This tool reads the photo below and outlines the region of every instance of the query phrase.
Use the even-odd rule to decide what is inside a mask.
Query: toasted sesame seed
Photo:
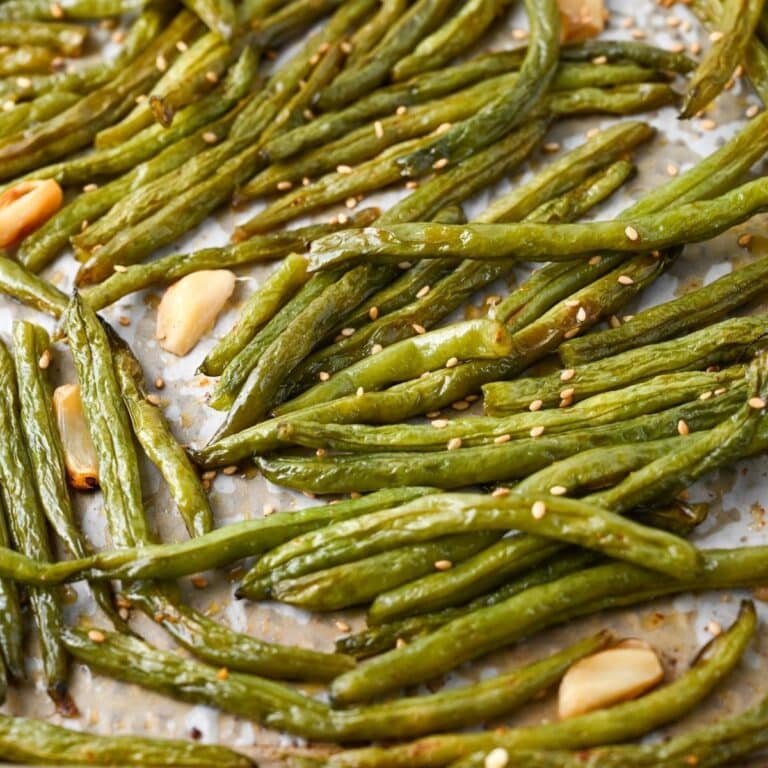
[[[561,371],[560,376],[560,381],[570,381],[575,377],[576,373],[575,369],[569,369],[565,369]]]
[[[666,165],[666,171],[669,176],[674,177],[678,175],[679,171],[678,166],[671,162]]]
[[[711,42],[717,42],[723,39],[724,35],[723,31],[714,31],[709,34],[709,38]]]
[[[572,387],[561,390],[560,395],[561,399],[572,399],[575,393],[575,389]]]
[[[356,331],[356,329],[352,327],[346,327],[348,328],[343,328],[341,331],[341,335],[345,337],[349,337],[353,335]]]
[[[318,379],[323,382],[328,381],[331,377],[330,373],[326,371],[320,371],[318,375]]]
[[[100,644],[105,642],[107,638],[105,633],[99,630],[95,629],[88,630],[88,637],[92,642]]]
[[[608,60],[606,55],[602,55],[596,57],[592,59],[592,63],[596,65],[601,65],[606,64]]]
[[[666,18],[666,22],[667,26],[674,28],[679,26],[682,20],[678,16],[671,15]]]
[[[451,408],[458,411],[462,411],[467,409],[470,407],[470,403],[465,400],[458,400],[451,404]]]
[[[364,395],[365,391],[363,387],[361,386],[357,388],[356,392],[356,396],[360,397]]]
[[[543,145],[543,150],[547,153],[555,153],[560,150],[561,146],[558,142],[548,142]]]
[[[685,45],[681,42],[676,42],[669,46],[670,52],[677,53],[682,53],[685,49]]]
[[[83,192],[90,192],[94,191],[98,189],[98,184],[94,183],[90,183],[83,186]]]
[[[205,73],[205,78],[209,83],[213,84],[218,83],[219,77],[215,71],[209,71]]]
[[[431,425],[435,428],[440,429],[447,427],[449,422],[445,419],[439,418],[431,421]]]
[[[449,440],[446,447],[448,451],[459,449],[462,444],[462,439],[459,437],[454,437]]]
[[[400,116],[404,115],[407,111],[407,107],[405,105],[401,105],[399,106],[398,106],[395,112],[396,115]]]
[[[712,119],[704,119],[700,121],[700,126],[703,130],[710,131],[715,130],[717,126],[717,122]]]
[[[412,266],[411,262],[407,261],[403,261],[398,263],[398,268],[402,270],[406,270],[410,268]]]
[[[43,370],[47,369],[50,365],[52,357],[51,353],[49,349],[45,349],[41,355],[38,361],[38,367]]]
[[[501,435],[494,438],[494,444],[503,444],[510,441],[512,439],[510,434],[506,433],[506,434]]]
[[[396,649],[400,649],[406,646],[407,642],[404,638],[400,637],[399,636],[396,640]]]
[[[435,419],[440,417],[441,413],[439,410],[434,410],[436,411],[431,411],[426,413],[426,418],[431,419]]]
[[[384,135],[384,130],[382,122],[377,119],[374,123],[374,131],[377,138],[381,139]]]
[[[352,209],[356,207],[358,203],[357,198],[353,197],[349,197],[345,202],[345,204],[348,209]]]
[[[624,231],[627,238],[628,239],[633,242],[636,242],[641,238],[638,232],[632,225],[626,226]]]
[[[425,333],[426,333],[426,328],[423,326],[417,323],[413,323],[411,327],[417,334],[421,335]]]
[[[510,493],[510,489],[503,487],[497,487],[491,494],[492,497],[507,497]]]
[[[310,185],[311,181],[309,178],[310,177],[303,177],[302,180],[302,186],[306,186],[305,187]]]
[[[520,28],[516,28],[512,30],[512,35],[515,40],[525,40],[528,36],[528,31],[524,29]]]
[[[749,407],[755,409],[760,410],[766,408],[766,402],[763,398],[755,396],[750,398],[748,402]]]
[[[344,164],[339,164],[336,168],[337,173],[344,175],[352,173],[352,167],[348,165]]]
[[[633,38],[637,40],[641,40],[646,38],[646,34],[644,30],[636,28],[632,30],[631,34]]]
[[[529,411],[534,412],[539,411],[543,406],[543,400],[539,399],[535,399],[530,403],[528,407]]]
[[[484,760],[484,768],[507,768],[509,761],[509,756],[506,749],[498,747],[487,753]]]
[[[262,513],[264,517],[268,517],[274,514],[276,510],[275,510],[274,506],[270,505],[264,505],[262,512]]]
[[[323,448],[317,448],[315,452],[316,457],[321,458],[325,457],[327,453],[325,449]]]
[[[156,377],[154,384],[156,389],[162,390],[165,386],[165,381],[162,377],[158,377],[157,379]]]
[[[556,496],[561,496],[567,494],[567,487],[560,485],[555,485],[550,488],[550,494]]]
[[[540,520],[545,516],[547,511],[545,503],[540,500],[533,503],[531,509],[531,513],[534,519]]]
[[[544,426],[539,425],[534,427],[530,431],[530,436],[534,438],[542,435],[545,429]]]
[[[588,264],[591,266],[596,266],[600,264],[603,258],[599,255],[595,255],[588,260]]]
[[[350,631],[350,625],[345,622],[338,619],[334,622],[337,629],[341,632],[345,632],[345,633]]]
[[[451,368],[457,366],[459,362],[458,358],[454,356],[454,357],[449,358],[446,362],[445,367],[447,368]]]
[[[343,53],[348,54],[352,52],[353,48],[352,44],[349,41],[345,40],[341,42],[340,47]]]
[[[746,233],[739,236],[737,240],[737,244],[741,247],[746,248],[751,244],[753,237],[750,233]]]
[[[707,625],[707,631],[712,635],[716,637],[722,634],[722,627],[719,622],[714,620],[710,620]]]
[[[229,671],[226,667],[222,667],[217,671],[216,676],[218,680],[223,681],[227,680],[229,676]]]
[[[434,563],[435,570],[443,571],[450,570],[453,566],[452,561],[448,560],[439,560]]]
[[[229,476],[236,474],[238,469],[237,465],[231,465],[222,469],[222,474]]]
[[[122,315],[118,317],[118,323],[122,326],[126,327],[130,325],[131,321],[129,317]]]
[[[217,474],[217,470],[207,470],[201,476],[203,480],[207,480],[210,481],[214,480]]]
[[[197,589],[203,589],[207,587],[209,583],[205,577],[201,576],[192,576],[191,581],[192,585]]]
[[[218,137],[216,133],[211,131],[207,131],[202,134],[203,141],[209,144],[213,144],[218,141]],[[281,189],[279,182],[278,189]],[[289,181],[289,190],[291,185]]]
[[[376,320],[379,316],[379,311],[378,307],[371,307],[368,312],[368,315],[371,320]]]
[[[688,424],[682,419],[677,422],[677,430],[680,436],[684,436],[688,435],[690,431]]]
[[[381,344],[377,343],[371,347],[370,353],[371,355],[375,355],[379,353],[383,350],[383,346]]]
[[[635,21],[634,17],[630,16],[623,19],[622,18],[621,25],[622,27],[627,28],[634,26],[635,22]]]
[[[420,185],[420,184],[419,180],[413,179],[406,181],[405,187],[410,190],[412,190],[417,189]]]
[[[751,105],[746,109],[745,114],[746,118],[751,118],[755,117],[758,113],[759,109],[758,105]]]
[[[447,166],[449,162],[447,158],[440,158],[431,165],[434,170],[439,170]]]
[[[161,401],[159,396],[157,394],[151,393],[146,396],[146,401],[155,406],[159,406]]]
[[[584,307],[580,307],[577,312],[576,318],[579,323],[584,323],[587,318],[587,313]]]
[[[623,285],[630,285],[634,284],[633,278],[627,275],[620,275],[618,278],[618,282]]]

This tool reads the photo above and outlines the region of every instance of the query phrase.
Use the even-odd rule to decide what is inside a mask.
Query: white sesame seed
[[[675,164],[670,162],[666,167],[666,171],[669,176],[674,177],[678,175],[679,169]]]
[[[636,28],[632,30],[631,34],[633,38],[637,40],[641,40],[646,38],[646,34],[644,30]]]
[[[677,422],[677,430],[680,436],[684,436],[688,435],[690,431],[688,424],[682,419]]]
[[[568,308],[579,307],[580,305],[580,301],[576,299],[569,299],[564,302],[565,306],[570,307]]]
[[[592,63],[596,65],[601,65],[606,64],[608,60],[606,55],[602,55],[596,57],[592,59]]]
[[[449,560],[439,560],[434,563],[435,570],[444,571],[449,570],[453,567],[453,563]]]
[[[88,631],[88,637],[91,641],[95,643],[100,644],[105,642],[107,638],[104,632],[96,629],[92,629]]]
[[[404,639],[400,637],[399,636],[396,640],[396,649],[400,649],[406,646],[408,642]]]
[[[398,106],[395,112],[396,115],[400,116],[404,115],[407,111],[407,107],[403,105],[399,105],[401,106]]]
[[[336,619],[335,624],[336,628],[341,632],[346,633],[350,631],[350,625],[343,621]]]
[[[445,419],[435,419],[431,421],[431,425],[435,428],[440,429],[447,427],[449,422]]]
[[[411,327],[417,334],[421,335],[425,333],[426,333],[426,328],[423,326],[417,323],[413,323]]]
[[[543,150],[547,153],[555,153],[560,150],[561,146],[558,142],[548,142],[543,145]]]
[[[752,240],[752,234],[746,233],[739,236],[737,240],[737,244],[741,247],[746,248],[751,244]]]
[[[595,255],[588,260],[588,264],[591,266],[596,266],[600,264],[603,258],[599,255]]]
[[[31,87],[32,83],[30,79],[26,77],[22,76],[16,78],[16,83],[18,87],[23,88],[27,88]]]
[[[441,413],[439,410],[435,410],[437,411],[431,411],[426,414],[426,418],[431,419],[435,419],[440,417]]]
[[[716,130],[717,124],[714,120],[710,119],[705,119],[700,121],[700,127],[704,130],[709,131]]]
[[[690,44],[690,52],[694,55],[698,55],[701,51],[701,45],[697,42],[699,41],[695,41]]]
[[[713,391],[705,391],[699,395],[699,400],[706,400],[710,399],[713,395]]]
[[[329,380],[331,377],[330,373],[326,371],[321,371],[318,375],[319,380],[324,382]]]
[[[627,275],[620,275],[618,278],[618,282],[623,285],[630,285],[634,284],[633,278]]]
[[[431,165],[434,170],[439,170],[447,166],[449,162],[447,158],[440,158]]]
[[[503,487],[497,487],[491,494],[492,497],[504,497],[510,495],[510,489]]]
[[[751,105],[746,109],[745,114],[747,118],[752,118],[757,115],[759,111],[759,107],[756,105]]]
[[[543,400],[539,399],[535,399],[530,403],[528,407],[530,412],[535,412],[540,410],[543,406]]]
[[[711,42],[717,42],[723,39],[724,35],[723,31],[714,31],[709,34],[709,38]]]
[[[533,503],[531,509],[531,513],[534,519],[540,520],[545,516],[547,511],[545,503],[540,500]]]
[[[182,40],[178,40],[175,45],[176,49],[180,52],[184,52],[188,50],[188,46],[186,42]]]
[[[580,307],[577,312],[576,317],[577,321],[581,323],[582,323],[587,319],[587,315],[586,311],[584,307]]]
[[[458,358],[454,356],[454,357],[449,358],[446,362],[445,367],[447,368],[451,368],[456,366],[459,362]]]
[[[407,261],[403,261],[398,263],[398,268],[402,270],[406,270],[410,268],[412,266],[411,262]]]
[[[447,450],[452,451],[450,450],[455,450],[460,448],[462,444],[462,439],[458,437],[454,437],[449,440],[447,444]]]
[[[532,428],[529,433],[532,438],[540,437],[544,432],[545,427],[540,425]]]
[[[722,627],[718,621],[714,620],[710,620],[707,625],[707,630],[712,636],[716,637],[722,634]]]
[[[206,143],[211,144],[216,143],[218,139],[217,133],[211,131],[207,131],[202,134],[203,139]],[[280,186],[278,183],[278,189]]]
[[[766,402],[763,398],[755,396],[750,398],[748,402],[749,407],[758,410],[764,409],[766,406]]]
[[[725,388],[716,388],[713,393],[715,396],[719,396],[723,394],[727,391]]]
[[[316,457],[321,458],[325,457],[327,453],[325,449],[323,448],[317,448],[315,452]]]
[[[222,474],[229,476],[236,474],[237,470],[238,469],[236,465],[231,465],[222,469]]]
[[[352,167],[348,165],[344,164],[339,164],[336,168],[337,173],[344,175],[352,173]]]
[[[567,487],[560,485],[555,485],[550,488],[550,494],[556,496],[561,496],[567,494]]]
[[[38,364],[39,368],[45,370],[50,366],[52,356],[50,350],[46,349],[42,354],[39,359]]]
[[[152,393],[146,396],[146,401],[153,405],[159,406],[161,401],[159,395]]]
[[[626,226],[624,231],[626,236],[630,241],[635,242],[641,239],[638,232],[632,225]]]
[[[356,329],[352,327],[346,327],[348,328],[343,328],[341,331],[341,335],[345,337],[349,337],[353,335],[356,331]]]
[[[356,197],[349,197],[345,202],[345,204],[348,209],[352,209],[356,207],[358,202]]]
[[[376,320],[379,316],[379,311],[378,307],[371,307],[368,312],[368,315],[371,320]]]
[[[340,43],[340,50],[347,55],[352,52],[353,48],[352,44],[349,41],[345,40]]]
[[[431,285],[424,285],[416,294],[417,299],[418,298],[422,298],[428,295],[431,289]]]
[[[15,109],[16,105],[14,101],[10,100],[7,100],[2,103],[2,110],[5,112],[9,112]]]
[[[275,510],[274,506],[270,505],[264,505],[262,512],[262,513],[264,517],[268,517],[274,514],[276,510]]]
[[[83,192],[85,192],[85,193],[94,191],[98,189],[98,184],[94,183],[88,183],[90,184],[86,184],[83,188]]]
[[[156,58],[155,63],[158,70],[162,72],[166,71],[168,67],[167,61],[165,57],[160,53]]]
[[[560,374],[560,381],[570,381],[575,377],[576,373],[575,369],[563,369]]]
[[[572,387],[561,390],[560,395],[561,399],[572,399],[575,393],[575,389]]]
[[[503,444],[510,441],[512,439],[510,434],[507,433],[494,438],[494,444]]]
[[[381,121],[378,120],[374,122],[374,131],[377,138],[381,139],[384,135],[384,130],[383,125]]]
[[[508,753],[506,749],[500,747],[492,750],[485,756],[484,763],[484,768],[507,768],[509,759]]]
[[[205,78],[209,83],[214,84],[218,82],[219,76],[213,71],[209,71],[205,73]]]
[[[364,395],[364,388],[361,386],[357,388],[356,392],[356,396],[360,397]]]
[[[383,350],[383,346],[381,344],[375,343],[371,348],[370,353],[371,355],[375,355],[379,353]]]

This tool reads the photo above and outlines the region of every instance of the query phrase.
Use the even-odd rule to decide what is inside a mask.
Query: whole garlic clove
[[[61,206],[63,199],[62,189],[53,178],[43,180],[27,180],[19,183],[0,194],[0,248],[17,244],[23,237],[43,225]]]
[[[604,0],[558,0],[561,26],[561,42],[577,42],[600,35],[604,28],[604,20],[605,9]]]
[[[230,270],[203,270],[185,276],[167,289],[158,308],[156,334],[162,348],[178,356],[184,356],[196,345],[201,338],[214,324],[219,314],[234,291],[236,277]]]
[[[67,384],[56,388],[53,394],[53,410],[63,446],[65,465],[69,482],[75,489],[90,490],[99,486],[98,460],[83,410],[79,384]]]
[[[658,656],[653,649],[640,641],[632,640],[585,658],[572,665],[563,678],[559,690],[558,710],[560,719],[567,719],[638,697],[662,681],[664,672]]]

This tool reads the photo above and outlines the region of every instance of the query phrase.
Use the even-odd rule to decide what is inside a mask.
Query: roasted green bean
[[[88,34],[88,27],[80,25],[57,22],[56,23],[24,20],[0,21],[0,45],[16,46],[21,45],[33,45],[51,48],[66,56],[79,56]]]
[[[67,298],[65,294],[49,282],[28,271],[24,266],[0,254],[0,293],[8,295],[32,307],[56,317],[60,316],[67,307]]]

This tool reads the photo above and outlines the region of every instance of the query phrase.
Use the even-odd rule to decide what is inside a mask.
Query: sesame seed
[[[307,178],[306,176],[302,178],[302,186],[310,186],[308,185],[312,182],[311,181],[308,176]]]
[[[324,448],[317,448],[315,452],[316,457],[321,458],[325,457],[327,452]]]
[[[399,105],[401,106],[398,106],[395,112],[396,115],[400,116],[404,115],[407,111],[407,107],[403,105]]]
[[[426,418],[431,419],[435,419],[440,417],[441,413],[439,410],[435,410],[437,411],[431,411],[426,414]]]
[[[700,127],[704,130],[709,131],[716,130],[717,124],[714,120],[710,119],[705,119],[700,121]]]
[[[454,356],[454,357],[449,358],[446,362],[445,367],[447,368],[451,368],[456,366],[459,362],[458,358]]]
[[[421,335],[425,333],[426,333],[426,328],[423,326],[417,323],[413,323],[411,327],[417,334]]]
[[[618,282],[623,285],[630,285],[634,284],[633,278],[627,275],[620,275],[618,278]]]
[[[406,646],[408,642],[404,639],[400,637],[399,636],[396,640],[396,649],[400,649]]]
[[[381,139],[384,135],[384,130],[383,125],[381,121],[378,120],[374,122],[374,131],[377,138]]]
[[[496,498],[505,497],[510,494],[510,489],[503,487],[497,487],[491,494],[492,497],[498,497]]]
[[[494,438],[494,444],[503,444],[510,441],[512,439],[510,434],[507,433]]]
[[[180,40],[176,42],[175,46],[179,52],[184,52],[188,50],[188,46],[186,42],[182,40]]]
[[[370,353],[371,355],[375,355],[379,353],[383,350],[383,346],[381,344],[377,343],[371,347]]]
[[[349,337],[353,335],[355,333],[356,329],[352,327],[346,327],[348,328],[343,328],[341,331],[341,335],[345,337]]]
[[[206,143],[210,144],[217,143],[218,137],[213,131],[207,131],[202,134],[203,139]],[[279,183],[277,188],[280,188]],[[290,181],[289,183],[289,189],[290,187]]]
[[[677,430],[680,436],[684,436],[688,435],[690,431],[688,424],[682,419],[677,422]]]
[[[751,105],[746,109],[745,114],[746,117],[749,118],[755,117],[759,111],[759,107],[756,105]]]
[[[418,298],[422,298],[428,295],[431,289],[431,285],[424,285],[416,294],[417,299]]]
[[[707,625],[707,631],[712,635],[716,637],[722,634],[722,627],[719,622],[714,620],[710,620]]]
[[[154,383],[155,387],[156,388],[160,390],[164,389],[165,385],[165,380],[161,377],[157,377],[159,378],[156,378]]]
[[[350,632],[350,625],[345,622],[341,620],[337,620],[334,622],[337,629],[341,632]]]
[[[592,63],[596,65],[601,65],[606,64],[608,60],[607,56],[603,55],[602,56],[598,56],[592,59]]]
[[[595,255],[588,260],[588,264],[591,266],[596,266],[600,264],[603,258],[599,255]]]
[[[749,407],[755,409],[760,410],[766,408],[766,402],[763,398],[755,396],[750,398],[748,402]]]
[[[90,192],[94,191],[98,189],[98,184],[94,183],[88,183],[90,184],[86,184],[83,188],[83,192]]]
[[[209,71],[205,73],[205,78],[209,83],[214,84],[218,82],[219,76],[213,71]]]
[[[262,513],[264,517],[268,517],[274,514],[276,510],[275,509],[272,505],[264,505]]]
[[[205,480],[210,481],[214,480],[217,474],[217,470],[207,470],[209,471],[205,471],[202,475],[202,479]]]
[[[715,396],[719,396],[723,394],[727,391],[726,388],[716,388],[713,393]]]
[[[434,170],[439,170],[447,166],[449,162],[447,158],[440,158],[431,165]]]
[[[118,323],[122,326],[126,327],[130,325],[131,321],[128,317],[123,315],[118,317]]]
[[[92,642],[97,643],[104,643],[107,638],[105,633],[101,631],[96,629],[88,630],[88,637]]]
[[[236,474],[238,468],[237,465],[231,465],[222,469],[222,474],[229,476]]]
[[[360,397],[364,395],[365,392],[363,387],[361,386],[357,388],[356,392],[356,396]]]
[[[509,756],[506,749],[500,747],[492,750],[485,756],[484,763],[484,768],[507,768],[509,760]]]
[[[344,175],[352,173],[352,167],[348,165],[344,164],[339,164],[336,168],[337,173]]]
[[[151,393],[146,396],[146,401],[155,406],[159,406],[161,401],[159,396],[157,394]]]
[[[378,307],[371,307],[368,312],[368,315],[371,320],[376,320],[379,316],[379,311]]]
[[[16,105],[14,101],[10,100],[5,100],[2,105],[2,110],[5,112],[9,112],[15,109]]]
[[[32,84],[30,79],[24,76],[16,78],[16,83],[18,87],[23,88],[29,88]]]
[[[699,400],[706,400],[710,399],[713,395],[713,391],[705,391],[699,395]]]
[[[560,150],[561,146],[558,142],[548,142],[543,145],[543,150],[548,153],[554,153]]]
[[[615,315],[611,315],[609,319],[609,323],[612,328],[616,328],[620,327],[621,323],[620,319]]]
[[[125,38],[125,32],[122,30],[116,30],[111,36],[112,41],[117,44],[122,43]]]
[[[406,189],[412,190],[417,189],[420,185],[420,184],[419,180],[411,179],[413,180],[408,180],[405,185]]]
[[[52,357],[49,349],[46,349],[39,358],[38,365],[39,368],[44,370],[48,368],[50,365]]]
[[[737,240],[737,244],[741,247],[746,248],[751,244],[752,240],[752,234],[746,233],[739,236]]]
[[[580,306],[580,301],[576,299],[569,299],[564,302],[565,306],[571,308]]]
[[[50,8],[51,15],[55,18],[59,19],[63,18],[65,14],[63,7],[58,3],[53,3]]]
[[[330,374],[326,371],[320,371],[318,375],[319,380],[323,382],[327,381],[331,378]]]
[[[666,22],[667,26],[674,28],[679,26],[681,22],[680,18],[676,16],[671,15],[666,18]]]
[[[447,450],[452,451],[450,450],[455,450],[460,448],[462,444],[462,438],[456,437],[450,439],[447,444]]]
[[[540,411],[542,406],[544,405],[544,400],[533,400],[528,407],[528,411]]]
[[[701,51],[701,45],[697,42],[699,41],[695,41],[690,44],[690,52],[694,55],[698,55]]]
[[[569,381],[574,378],[576,373],[575,369],[563,369],[560,374],[560,381]]]
[[[410,268],[412,266],[411,262],[407,261],[403,261],[398,263],[398,268],[402,270],[406,270]]]
[[[580,307],[577,312],[576,317],[577,321],[581,323],[582,323],[587,319],[587,315],[586,311],[584,307]]]
[[[226,667],[222,667],[217,671],[216,676],[218,680],[223,681],[227,680],[229,676],[229,672]]]
[[[531,513],[534,518],[538,520],[542,519],[546,514],[547,510],[544,502],[539,500],[534,503],[531,508]]]
[[[342,52],[348,55],[352,51],[353,47],[351,43],[350,42],[345,40],[340,44],[340,48]]]
[[[532,428],[529,433],[532,438],[540,437],[544,432],[545,427],[540,425]]]
[[[431,425],[435,428],[440,429],[447,427],[449,422],[445,419],[435,419],[431,421]]]
[[[634,17],[630,16],[623,19],[622,18],[621,25],[625,28],[629,28],[635,25],[635,21]]]
[[[434,563],[435,570],[444,571],[449,570],[453,567],[453,563],[449,560],[439,560]]]
[[[632,37],[637,40],[641,40],[646,38],[646,34],[644,30],[640,29],[634,29],[631,33]]]
[[[520,28],[516,28],[512,30],[512,35],[515,40],[525,40],[528,36],[528,31]]]
[[[203,589],[207,587],[209,583],[205,577],[201,576],[195,576],[191,578],[192,585],[197,589]]]
[[[572,388],[563,389],[560,393],[561,399],[572,399],[575,393],[575,389],[571,387]]]
[[[555,485],[550,488],[550,494],[556,496],[561,496],[567,494],[567,488],[561,485]]]
[[[165,57],[160,53],[156,58],[155,63],[158,70],[162,72],[166,71],[168,67],[167,61]]]
[[[358,203],[357,198],[353,197],[349,197],[345,202],[345,204],[348,209],[352,209],[356,207],[357,203]]]
[[[470,403],[465,400],[459,400],[451,404],[451,408],[458,411],[462,411],[467,409],[470,407]]]
[[[670,52],[677,53],[682,53],[685,49],[685,45],[681,42],[676,42],[669,46]]]
[[[709,34],[709,38],[711,42],[717,42],[723,39],[724,35],[723,31],[714,31]]]
[[[628,239],[633,242],[636,242],[641,238],[638,232],[633,226],[629,225],[625,228],[625,234]]]
[[[668,163],[666,167],[666,171],[669,176],[674,177],[678,175],[679,171],[678,167],[672,163]]]

